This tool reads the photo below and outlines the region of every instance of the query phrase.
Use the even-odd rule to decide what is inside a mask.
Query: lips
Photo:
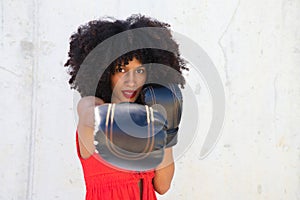
[[[135,97],[137,93],[137,91],[135,90],[122,90],[122,92],[125,98],[130,99]]]

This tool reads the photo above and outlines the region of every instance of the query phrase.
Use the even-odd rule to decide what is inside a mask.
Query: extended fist
[[[101,157],[108,162],[118,167],[125,169],[137,171],[143,171],[155,168],[162,161],[166,142],[166,120],[162,114],[148,106],[132,103],[121,103],[117,104],[104,104],[95,108],[95,120],[96,124],[95,129],[95,147]]]

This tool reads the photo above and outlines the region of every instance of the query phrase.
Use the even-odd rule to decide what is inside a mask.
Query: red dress
[[[86,188],[86,200],[140,200],[140,190],[138,186],[139,181],[142,179],[142,186],[143,190],[142,197],[143,200],[157,200],[155,193],[152,183],[152,180],[154,176],[154,171],[142,172],[135,172],[129,171],[119,170],[114,167],[109,166],[109,164],[105,161],[96,153],[84,160],[80,155],[79,150],[78,135],[76,132],[76,139],[77,153],[79,158],[82,165]]]

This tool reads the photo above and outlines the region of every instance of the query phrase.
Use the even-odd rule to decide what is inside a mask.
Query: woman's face
[[[140,92],[142,87],[145,83],[146,79],[147,76],[145,67],[143,67],[140,61],[133,57],[133,61],[129,61],[129,64],[125,66],[123,65],[119,67],[118,66],[115,68],[115,72],[111,77],[112,97],[111,102],[113,103],[128,102],[134,102],[137,98]]]

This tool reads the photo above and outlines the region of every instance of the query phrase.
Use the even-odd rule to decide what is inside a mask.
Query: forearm
[[[79,118],[77,129],[79,137],[79,143],[80,153],[82,158],[87,158],[91,155],[92,155],[95,150],[94,141],[94,110],[95,106],[100,105],[104,103],[101,99],[95,97],[89,96],[91,97],[83,97],[79,102],[77,108],[77,110]]]
[[[175,167],[173,159],[172,148],[169,148],[165,149],[165,155],[163,160],[161,164],[156,168],[155,172],[155,176],[153,180],[153,184],[155,191],[159,193],[160,194],[165,194],[169,189],[171,185],[171,181],[172,181],[174,175]]]

